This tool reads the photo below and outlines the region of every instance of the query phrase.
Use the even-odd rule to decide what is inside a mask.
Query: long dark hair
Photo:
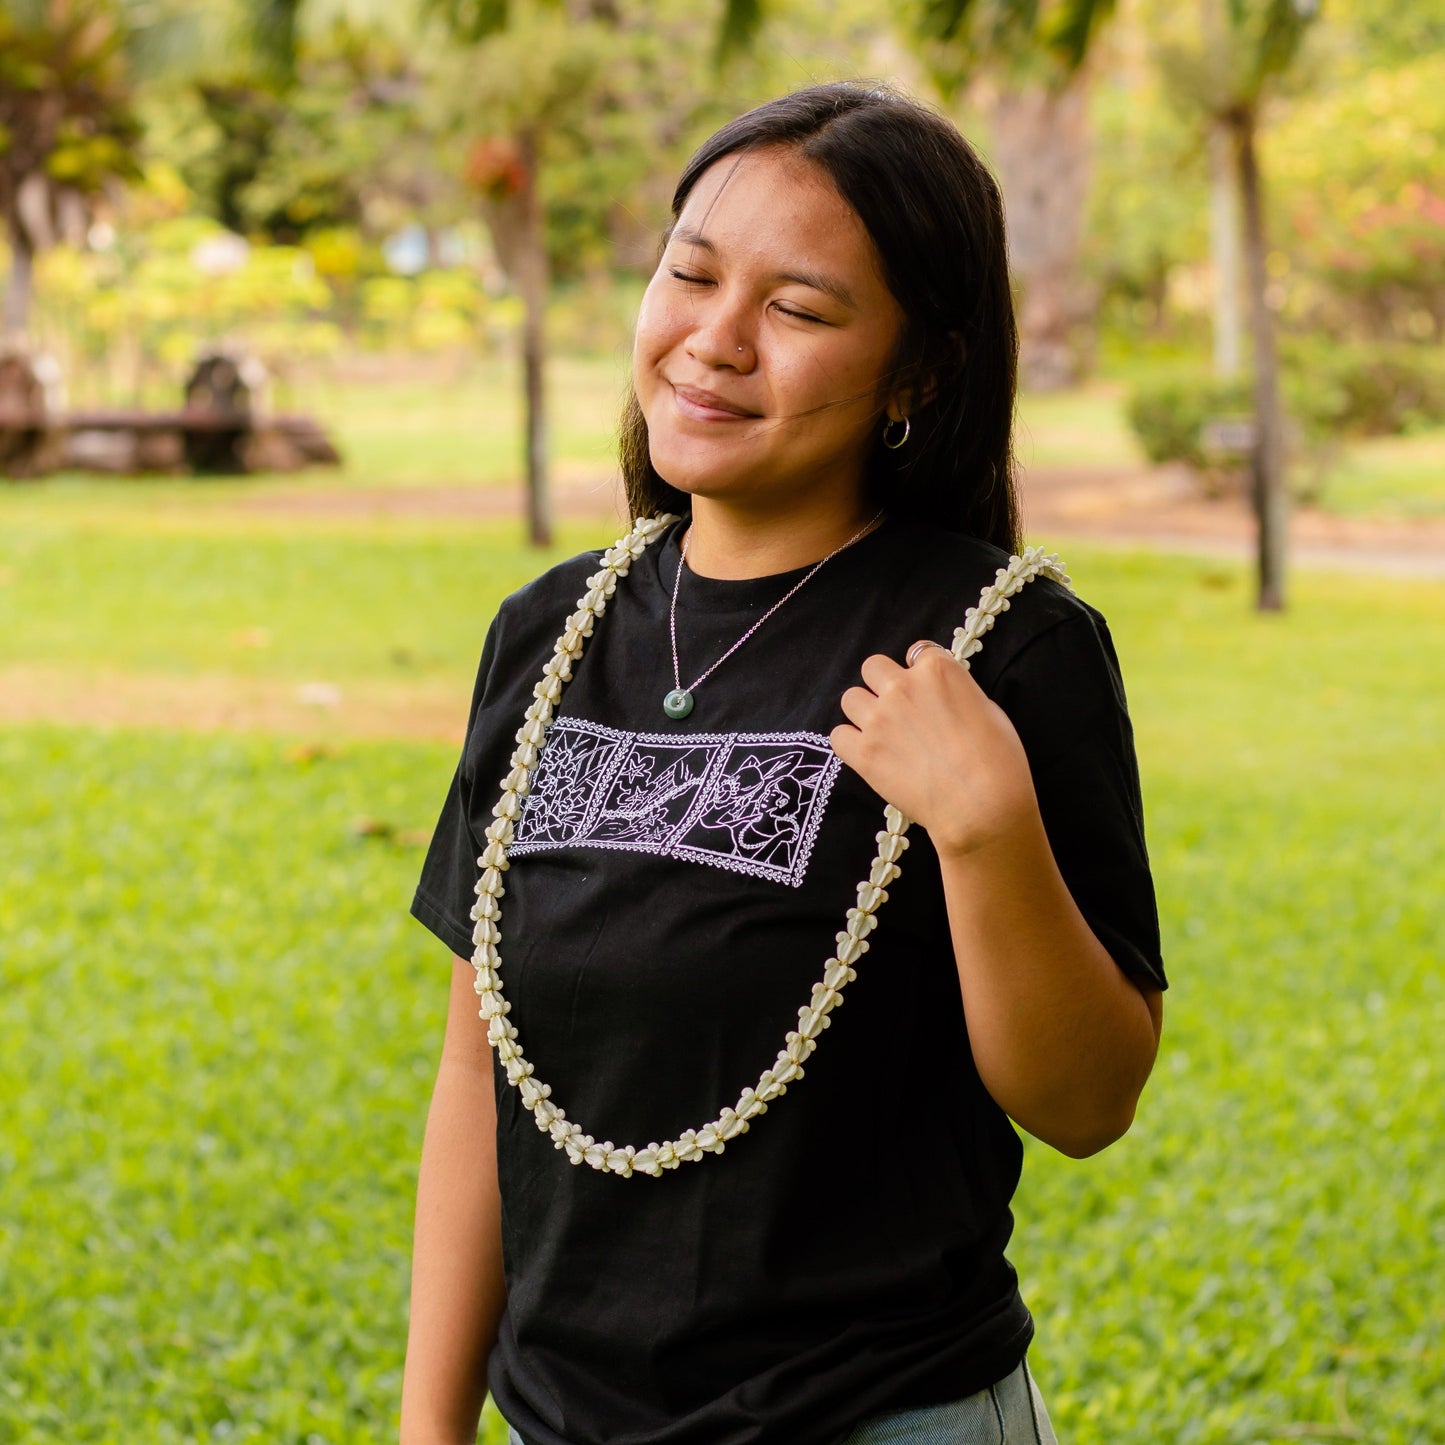
[[[948,120],[884,85],[840,81],[806,88],[749,111],[721,128],[696,151],[679,180],[671,206],[676,220],[702,173],[725,156],[772,146],[788,146],[823,169],[872,237],[887,285],[906,318],[897,353],[884,379],[888,389],[902,382],[930,400],[914,409],[908,442],[894,451],[875,443],[866,473],[875,504],[1017,551],[1019,526],[1012,446],[1018,343],[1007,266],[1003,209],[998,184],[975,152]],[[690,497],[662,479],[651,464],[646,422],[629,386],[620,429],[620,460],[631,516],[689,509]]]

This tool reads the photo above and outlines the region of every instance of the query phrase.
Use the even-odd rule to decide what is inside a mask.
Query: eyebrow
[[[846,308],[856,310],[857,303],[851,290],[842,282],[823,273],[801,269],[777,273],[774,279],[785,282],[800,284],[819,291],[831,297]],[[666,238],[667,242],[676,241],[703,249],[715,257],[719,255],[717,246],[700,232],[686,228],[675,228]]]

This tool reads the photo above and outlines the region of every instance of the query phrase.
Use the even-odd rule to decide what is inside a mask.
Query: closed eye
[[[702,287],[716,284],[715,279],[705,275],[685,271],[678,267],[674,266],[669,268],[669,274],[671,278],[686,286]],[[780,314],[799,321],[822,325],[829,325],[833,324],[816,315],[776,302],[773,308]]]
[[[822,318],[812,314],[797,310],[779,303],[775,303],[776,310],[781,314],[797,320],[826,325],[830,324]]]

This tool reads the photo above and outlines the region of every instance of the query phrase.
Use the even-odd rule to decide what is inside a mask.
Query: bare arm
[[[410,1319],[401,1408],[400,1445],[474,1445],[487,1386],[485,1368],[505,1303],[495,1142],[495,1104],[490,1047],[478,1016],[471,963],[455,958],[442,1056],[427,1121],[419,1174],[414,1241]]]
[[[909,668],[877,655],[863,664],[863,686],[844,693],[843,709],[850,721],[831,735],[835,751],[879,792],[928,830],[940,858],[952,940],[975,1063],[992,1097],[1021,1127],[1065,1153],[1080,1157],[1101,1149],[1127,1131],[1155,1056],[1162,1019],[1162,995],[1142,990],[1124,976],[1077,909],[1049,848],[1022,743],[1008,718],[945,650],[926,648]]]
[[[1102,1149],[1126,1132],[1154,1061],[1162,1018],[1162,993],[1141,990],[1121,972],[1080,913],[1060,875],[1036,808],[1015,834],[982,850],[959,852],[939,850],[949,920],[973,1055],[981,1078],[993,1097],[1018,1124],[1068,1155],[1082,1157]]]

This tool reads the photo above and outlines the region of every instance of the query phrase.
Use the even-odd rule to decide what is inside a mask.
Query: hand
[[[847,689],[840,702],[848,722],[834,729],[830,739],[836,754],[879,794],[926,829],[939,853],[971,853],[1038,819],[1037,803],[1024,747],[1006,714],[985,695],[969,671],[940,645],[924,643],[910,648],[911,666],[904,666],[881,654],[868,657],[861,668],[863,686]]]

